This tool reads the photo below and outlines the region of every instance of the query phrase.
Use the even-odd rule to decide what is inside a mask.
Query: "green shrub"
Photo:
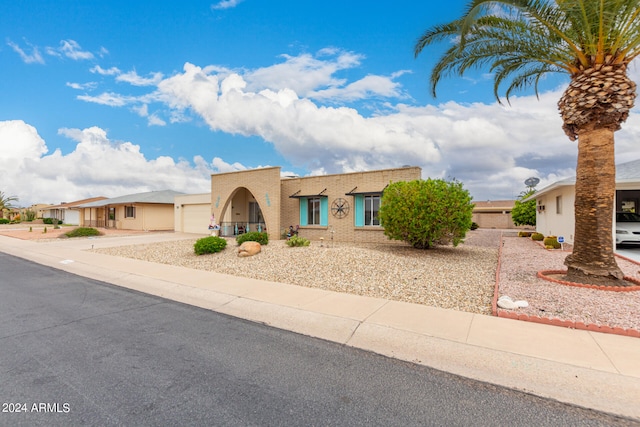
[[[204,238],[198,239],[194,245],[194,251],[196,255],[200,255],[220,252],[226,247],[227,243],[226,239],[216,236],[210,236]]]
[[[559,249],[561,248],[561,244],[557,241],[557,237],[555,236],[548,236],[544,239],[543,243],[546,248],[555,249]]]
[[[55,218],[42,218],[43,223],[46,224],[53,225],[53,219]]]
[[[476,222],[472,222],[471,225],[470,230],[475,230],[479,228],[479,226]]]
[[[308,246],[310,245],[310,241],[308,239],[295,235],[290,238],[290,239],[286,241],[286,244],[291,247],[301,247]]]
[[[519,231],[518,233],[518,237],[527,237],[527,238],[531,237],[533,233],[528,231]]]
[[[250,232],[239,235],[236,239],[238,246],[246,241],[254,241],[259,243],[262,245],[268,245],[268,234],[265,232],[259,232]]]
[[[29,209],[25,211],[26,221],[30,222],[34,220],[36,218],[36,214],[33,210]]]
[[[544,235],[541,233],[539,233],[535,232],[537,233],[532,233],[531,238],[532,240],[537,241],[541,241],[544,239]]]
[[[536,190],[534,189],[529,189],[528,191],[521,193],[516,201],[512,210],[511,215],[513,222],[516,226],[525,225],[536,226],[536,200],[534,199],[524,202],[523,200],[535,194]]]
[[[10,223],[10,220],[6,218],[0,218],[0,224],[6,224]]]
[[[468,191],[464,189],[462,183],[455,181],[447,181],[440,179],[429,179],[406,182],[398,182],[389,184],[383,193],[379,213],[380,224],[384,227],[384,233],[389,239],[402,240],[419,249],[426,249],[438,245],[452,244],[456,246],[461,243],[472,225],[472,212],[473,208],[472,199]]]
[[[70,238],[80,237],[84,237],[97,236],[101,235],[100,231],[94,228],[88,227],[78,227],[66,233],[64,233],[64,235]],[[46,231],[46,226],[45,229]]]

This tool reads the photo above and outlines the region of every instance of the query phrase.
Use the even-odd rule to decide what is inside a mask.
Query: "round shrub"
[[[310,245],[310,241],[308,239],[295,235],[290,238],[290,239],[286,241],[286,244],[291,247],[301,247],[308,246]]]
[[[526,237],[528,238],[532,236],[532,232],[526,231],[519,231],[518,233],[518,237]]]
[[[561,248],[561,244],[557,241],[557,237],[555,236],[548,236],[544,239],[543,243],[546,248],[556,249],[560,249]]]
[[[5,218],[0,218],[0,224],[7,224],[11,221],[9,219]]]
[[[384,227],[384,234],[390,239],[404,241],[419,249],[427,249],[437,245],[443,245],[452,244],[456,246],[463,241],[466,234],[472,226],[472,214],[473,206],[472,199],[468,191],[464,189],[462,183],[455,181],[447,181],[440,179],[429,179],[406,182],[397,182],[389,184],[383,193],[379,213],[380,224]]]
[[[534,233],[531,235],[531,239],[535,241],[542,241],[544,239],[544,235],[541,233]]]
[[[82,237],[97,236],[101,235],[100,231],[94,228],[88,227],[78,227],[66,233],[64,233],[65,236],[71,238],[78,237]],[[46,231],[46,226],[45,229]]]
[[[194,251],[196,255],[200,255],[212,253],[216,253],[221,251],[226,248],[227,243],[226,239],[216,236],[210,236],[204,238],[198,239],[194,245]]]
[[[268,234],[265,232],[255,232],[250,232],[239,235],[236,239],[237,244],[240,245],[247,241],[254,241],[259,243],[262,245],[268,245]]]

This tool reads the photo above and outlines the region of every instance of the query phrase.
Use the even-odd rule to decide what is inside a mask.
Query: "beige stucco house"
[[[174,198],[184,193],[169,190],[133,194],[82,204],[77,207],[81,210],[79,226],[90,227],[101,227],[128,230],[155,231],[174,230]]]
[[[421,169],[417,167],[405,167],[392,169],[306,177],[282,177],[280,166],[211,175],[211,194],[180,195],[175,198],[175,231],[206,233],[213,214],[222,236],[232,236],[249,231],[266,231],[271,239],[280,239],[290,226],[298,230],[299,236],[314,240],[364,242],[382,242],[387,240],[379,223],[377,215],[383,190],[391,182],[416,180],[421,178]]]
[[[536,224],[536,230],[545,235],[563,236],[567,243],[573,243],[575,226],[574,218],[575,212],[574,208],[575,196],[575,176],[557,182],[544,188],[525,200],[535,199],[537,207]],[[615,207],[617,212],[626,211],[638,213],[640,208],[640,159],[633,161],[616,165],[616,186]],[[611,212],[612,218],[615,212]]]
[[[515,200],[496,200],[494,201],[473,201],[474,205],[472,220],[477,224],[479,228],[500,229],[525,229],[531,227],[525,226],[516,226],[513,222],[511,213],[515,204]]]

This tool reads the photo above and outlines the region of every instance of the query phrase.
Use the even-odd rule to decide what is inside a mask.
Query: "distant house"
[[[165,190],[133,194],[82,204],[77,207],[81,209],[80,220],[80,225],[86,227],[99,227],[129,230],[160,231],[174,229],[174,197],[184,194],[170,190]]]
[[[556,182],[544,188],[525,200],[535,199],[537,207],[536,218],[536,230],[545,235],[564,236],[566,243],[573,243],[575,231],[575,210],[574,206],[576,177],[570,177]],[[640,206],[640,159],[633,161],[616,165],[616,184],[615,211],[639,212]]]
[[[504,229],[525,228],[516,226],[513,222],[511,213],[515,204],[515,200],[497,200],[495,201],[474,201],[474,205],[472,219],[480,228],[499,229]]]
[[[80,218],[81,210],[78,206],[89,203],[106,199],[106,197],[93,197],[95,198],[90,198],[67,203],[62,203],[58,205],[51,205],[42,209],[42,218],[55,218],[61,223],[71,225],[80,225]]]

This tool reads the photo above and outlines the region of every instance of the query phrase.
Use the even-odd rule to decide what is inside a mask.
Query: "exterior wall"
[[[574,221],[575,211],[574,207],[575,197],[573,186],[563,186],[542,195],[537,198],[536,224],[536,231],[545,235],[563,236],[566,243],[573,243],[575,227]],[[561,212],[557,213],[556,198],[561,196]]]
[[[505,211],[501,212],[483,212],[473,213],[472,220],[477,223],[479,228],[498,229],[517,229],[526,228],[516,226],[513,222],[510,211]]]
[[[421,170],[418,166],[395,169],[332,175],[285,179],[281,181],[282,188],[281,223],[282,227],[279,234],[286,228],[300,224],[300,199],[289,197],[296,194],[301,195],[317,195],[326,196],[328,205],[327,226],[311,225],[300,227],[299,236],[316,241],[323,237],[326,243],[332,239],[336,241],[363,242],[388,242],[388,238],[384,235],[382,226],[355,226],[355,197],[345,193],[380,192],[391,182],[416,180],[421,178]],[[338,218],[331,214],[331,205],[336,198],[341,198],[349,203],[349,212],[344,218]]]
[[[174,230],[177,232],[204,234],[208,233],[208,226],[210,221],[211,211],[211,193],[200,194],[177,196],[175,197],[174,220]]]
[[[280,219],[281,205],[280,166],[260,169],[217,174],[212,175],[211,182],[211,209],[218,222],[225,222],[246,221],[248,217],[248,203],[254,200],[258,203],[264,219],[269,239],[274,240],[280,239],[281,217]]]

